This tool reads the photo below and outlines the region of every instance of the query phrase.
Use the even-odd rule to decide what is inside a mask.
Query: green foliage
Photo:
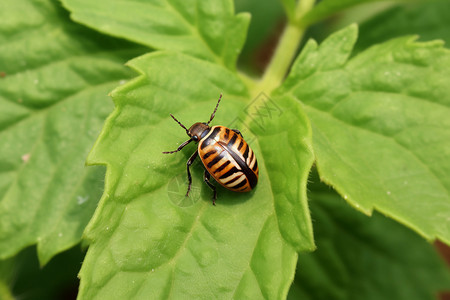
[[[104,119],[113,108],[106,94],[123,79],[131,78],[131,72],[122,66],[122,62],[142,52],[138,47],[103,36],[69,22],[67,13],[50,1],[23,1],[1,3],[0,16],[2,22],[0,38],[0,71],[4,74],[0,79],[0,138],[1,142],[0,169],[0,258],[11,256],[28,245],[37,244],[40,262],[44,264],[57,253],[79,243],[82,232],[92,215],[102,191],[102,167],[85,168],[83,162],[100,131]],[[14,11],[19,11],[28,18],[15,16]]]
[[[245,40],[245,35],[249,20],[249,15],[245,13],[234,15],[233,1],[223,0],[214,1],[202,0],[189,1],[177,0],[168,1],[154,0],[144,2],[72,0],[62,0],[63,4],[72,12],[72,17],[76,20],[100,31],[115,36],[124,38],[157,49],[165,49],[185,53],[206,60],[221,64],[233,69],[239,53]]]
[[[0,291],[1,300],[18,299],[72,299],[77,292],[79,282],[76,277],[83,259],[83,254],[79,246],[57,255],[48,263],[42,267],[36,256],[34,247],[29,247],[14,257],[0,263],[0,290],[2,284],[6,287],[12,287],[12,291],[8,291],[9,295]]]
[[[429,299],[436,299],[436,290],[448,289],[449,272],[442,262],[435,254],[435,249],[430,245],[423,242],[420,237],[399,224],[376,213],[370,219],[363,215],[353,210],[337,195],[318,182],[317,176],[312,176],[309,187],[309,195],[312,217],[319,226],[314,227],[317,246],[317,250],[313,253],[303,253],[299,255],[296,277],[287,299],[312,299],[316,300],[327,299],[383,299],[387,298],[398,299],[416,299],[420,300]]]
[[[220,189],[217,208],[211,205],[210,190],[204,191],[200,199],[188,207],[176,207],[168,198],[168,182],[185,172],[185,159],[194,151],[192,147],[177,155],[161,155],[162,151],[176,148],[181,139],[185,139],[184,132],[169,116],[170,111],[186,124],[194,123],[201,115],[206,120],[215,105],[206,105],[222,91],[226,96],[214,122],[225,125],[227,120],[246,116],[238,112],[243,111],[247,94],[246,88],[234,74],[217,65],[180,54],[155,52],[132,61],[128,64],[140,72],[141,76],[129,84],[115,90],[112,94],[116,107],[88,160],[92,164],[108,164],[108,170],[104,197],[86,233],[92,243],[81,272],[82,277],[81,296],[89,299],[95,297],[108,298],[118,294],[120,298],[138,297],[165,298],[171,296],[178,299],[187,293],[198,298],[210,298],[220,294],[227,298],[239,298],[243,295],[271,298],[286,294],[294,271],[293,264],[296,260],[296,250],[312,249],[313,245],[311,228],[307,212],[305,183],[312,159],[307,138],[310,134],[306,119],[291,99],[281,99],[276,104],[289,114],[285,122],[305,123],[294,132],[285,130],[290,139],[286,141],[286,148],[299,151],[296,156],[298,175],[287,181],[278,175],[293,163],[273,157],[272,145],[280,132],[277,128],[278,120],[273,120],[273,131],[262,130],[260,142],[252,145],[257,153],[264,153],[259,159],[261,176],[258,187],[254,193],[238,196]],[[201,189],[199,173],[194,177],[195,189]],[[176,109],[170,102],[174,97],[180,104]],[[197,85],[190,85],[190,79],[196,76]],[[199,267],[202,271],[201,280],[195,275]],[[116,262],[121,257],[127,258],[123,265]],[[285,212],[293,209],[298,212],[293,216]],[[133,277],[124,276],[128,271],[134,271]],[[266,163],[265,152],[271,159]],[[158,76],[153,76],[155,70],[159,70]],[[130,289],[133,281],[137,288]],[[95,286],[105,286],[101,291]],[[299,222],[292,224],[292,217]]]
[[[336,188],[348,202],[367,214],[375,207],[380,211],[411,227],[430,240],[437,237],[450,243],[447,219],[450,214],[449,203],[450,182],[447,175],[450,169],[443,161],[449,156],[450,142],[450,120],[445,117],[449,114],[450,98],[447,85],[442,83],[442,78],[450,78],[450,71],[447,67],[450,63],[449,51],[443,48],[441,42],[416,43],[410,37],[400,38],[372,47],[348,61],[356,36],[356,27],[352,26],[331,36],[318,48],[314,41],[308,43],[294,65],[289,76],[278,93],[291,93],[305,104],[305,109],[312,123],[314,149],[320,175],[323,180]]]
[[[80,242],[82,233],[88,249],[80,273],[79,299],[168,299],[191,298],[282,299],[287,298],[332,299],[430,299],[439,289],[450,288],[450,277],[431,246],[400,224],[406,225],[430,241],[438,238],[450,245],[450,176],[450,136],[449,107],[450,53],[441,42],[428,40],[445,35],[450,12],[442,1],[386,11],[362,26],[364,34],[358,44],[358,26],[351,25],[329,36],[320,46],[313,40],[307,42],[289,69],[307,25],[363,1],[294,1],[282,0],[288,22],[273,58],[261,80],[239,73],[236,63],[244,44],[250,19],[248,13],[235,14],[232,0],[163,1],[153,0],[133,2],[70,0],[47,0],[31,1],[20,0],[0,5],[0,141],[0,260],[0,297],[9,298],[21,292],[11,275],[24,256],[12,257],[27,246],[36,244],[40,264],[45,265],[52,257]],[[187,188],[185,163],[196,147],[193,143],[176,154],[166,155],[161,152],[176,149],[188,136],[169,116],[172,112],[185,126],[208,120],[220,92],[224,95],[213,123],[239,129],[257,155],[261,175],[255,191],[239,195],[218,186],[217,206],[211,205],[211,191],[202,183],[202,163],[192,165],[193,188],[189,198],[183,197]],[[356,211],[347,206],[323,185],[308,184],[308,174],[315,163],[319,178],[334,188]],[[410,28],[395,25],[407,16],[416,16],[425,11]],[[412,35],[431,23],[436,27],[418,42]],[[399,223],[374,214],[370,219],[357,211],[371,215],[376,209]],[[394,40],[384,41],[381,33],[389,31]],[[432,20],[433,11],[439,11],[441,18]],[[308,204],[311,199],[314,232]],[[39,297],[57,297],[50,293]]]

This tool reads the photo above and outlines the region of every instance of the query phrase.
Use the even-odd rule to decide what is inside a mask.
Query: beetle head
[[[203,137],[204,133],[208,132],[208,131],[210,128],[207,123],[205,123],[197,122],[190,127],[187,133],[195,142],[197,142]]]

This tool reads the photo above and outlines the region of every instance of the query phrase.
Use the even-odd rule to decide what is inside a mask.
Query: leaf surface
[[[343,300],[354,299],[391,299],[406,300],[413,299],[422,300],[426,299],[433,300],[439,292],[450,290],[450,272],[433,247],[409,229],[377,213],[369,218],[354,211],[337,195],[329,190],[324,184],[318,184],[317,179],[311,178],[312,183],[308,186],[312,217],[315,221],[315,238],[318,248],[314,253],[303,253],[299,255],[296,277],[289,293],[288,299],[312,299],[316,300],[329,299]]]
[[[313,159],[310,150],[310,128],[298,103],[291,98],[263,99],[263,103],[277,107],[273,116],[261,119],[271,130],[261,130],[259,114],[268,112],[257,102],[248,103],[250,99],[246,87],[234,73],[219,65],[180,54],[156,52],[131,61],[130,65],[142,74],[136,80],[115,90],[112,94],[116,107],[89,157],[89,164],[107,164],[105,193],[86,232],[91,244],[81,271],[80,299],[117,297],[122,298],[186,298],[211,299],[220,296],[226,298],[260,298],[277,299],[286,295],[294,274],[297,251],[314,248],[306,199],[306,178]],[[186,184],[186,160],[195,150],[196,145],[189,145],[176,154],[166,155],[161,152],[176,149],[188,136],[169,116],[171,112],[186,126],[199,121],[207,121],[221,91],[224,95],[213,123],[240,129],[257,156],[261,175],[256,189],[249,193],[237,194],[218,187],[217,206],[211,204],[211,191],[202,181],[203,167],[199,161],[192,168],[193,186],[190,198],[185,198]],[[280,121],[279,113],[285,114],[287,122],[295,122],[303,125],[291,131]],[[292,163],[297,167],[292,169],[299,174],[291,178],[279,177]],[[280,160],[294,149],[298,150],[292,161]],[[281,142],[283,147],[279,148],[273,141]],[[297,211],[293,217],[288,210]],[[282,193],[284,187],[288,193]]]
[[[36,248],[33,246],[25,249],[14,257],[0,261],[0,299],[5,300],[24,299],[22,300],[43,299],[64,299],[71,295],[77,291],[79,282],[76,277],[80,267],[80,263],[83,259],[84,255],[84,251],[79,247],[74,247],[55,256],[46,266],[41,266],[36,255]],[[1,283],[6,284],[3,286],[10,290],[2,290]]]
[[[450,91],[447,83],[450,78],[450,52],[439,42],[417,43],[410,37],[399,38],[372,47],[353,58],[349,59],[357,34],[356,26],[351,26],[329,37],[319,48],[314,42],[309,42],[296,62],[280,93],[290,93],[303,102],[313,129],[313,145],[321,178],[332,186],[353,206],[368,214],[376,209],[410,227],[428,239],[439,238],[450,244],[450,228],[448,220],[450,213],[450,163],[448,159],[450,152],[450,121],[449,117]]]
[[[55,254],[68,248],[79,242],[84,228],[91,217],[101,193],[103,170],[99,168],[84,168],[85,159],[101,128],[104,118],[113,108],[106,94],[121,80],[129,78],[131,72],[122,65],[125,60],[139,52],[135,46],[103,37],[70,22],[66,13],[51,1],[31,1],[19,0],[0,4],[0,46],[0,105],[0,259],[12,256],[24,247],[37,243],[40,261],[43,265]]]
[[[232,0],[209,1],[205,0],[188,1],[178,0],[165,1],[161,0],[139,1],[114,1],[100,0],[96,1],[84,0],[62,0],[63,4],[72,12],[72,17],[77,21],[101,32],[142,44],[153,48],[185,53],[202,59],[224,65],[229,68],[234,69],[238,54],[243,46],[249,21],[249,15],[244,13],[234,15],[234,5]]]

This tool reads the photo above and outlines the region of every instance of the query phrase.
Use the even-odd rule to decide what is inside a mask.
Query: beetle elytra
[[[248,192],[255,188],[258,180],[259,172],[256,156],[239,131],[222,126],[208,126],[214,118],[223,94],[220,94],[217,104],[208,122],[198,122],[194,124],[188,129],[170,113],[170,115],[186,132],[190,138],[179,146],[176,150],[172,151],[162,152],[165,154],[175,153],[181,150],[187,145],[193,141],[198,143],[197,149],[191,156],[187,162],[188,187],[186,197],[188,196],[191,188],[192,180],[190,171],[190,167],[199,155],[205,168],[204,177],[205,183],[210,187],[213,192],[213,202],[214,206],[217,198],[216,188],[210,181],[211,176],[220,184],[224,187],[232,191],[239,192]]]

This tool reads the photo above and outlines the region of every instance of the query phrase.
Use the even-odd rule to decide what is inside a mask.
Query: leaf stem
[[[307,27],[303,26],[301,22],[302,17],[314,7],[315,0],[300,0],[295,10],[295,19],[288,22],[280,39],[274,54],[269,64],[264,73],[262,78],[256,86],[254,90],[255,94],[262,92],[269,93],[271,92],[280,85],[287,73],[297,52],[300,43],[303,37]]]

